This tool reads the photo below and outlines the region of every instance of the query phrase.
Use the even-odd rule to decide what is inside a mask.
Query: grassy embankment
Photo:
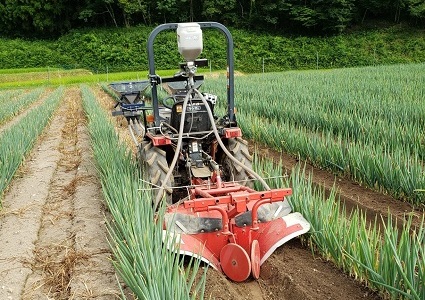
[[[263,67],[266,72],[305,69],[324,69],[402,63],[425,62],[425,36],[422,30],[398,24],[382,28],[355,30],[340,35],[324,37],[282,36],[271,33],[262,33],[229,28],[234,38],[236,70],[247,73],[263,72]],[[153,27],[136,27],[132,28],[96,29],[75,30],[55,40],[29,40],[0,38],[0,69],[32,68],[45,67],[67,69],[88,69],[94,74],[115,72],[147,70],[146,40]],[[158,69],[178,69],[178,62],[182,59],[177,50],[176,35],[173,30],[158,35],[154,49]],[[216,30],[204,29],[204,48],[202,57],[210,59],[212,70],[225,69],[226,61],[225,40],[221,33]],[[143,73],[139,76],[144,77]]]

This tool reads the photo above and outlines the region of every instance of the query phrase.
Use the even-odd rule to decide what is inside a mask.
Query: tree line
[[[168,22],[181,22],[206,20],[220,22],[226,25],[238,28],[280,31],[288,33],[297,32],[307,34],[317,35],[342,32],[351,26],[371,20],[381,20],[393,22],[406,22],[421,26],[425,26],[425,0],[419,0],[239,0],[104,0],[0,0],[0,34],[10,36],[31,36],[42,37],[57,36],[75,28],[104,26],[127,27],[139,25],[151,25]]]

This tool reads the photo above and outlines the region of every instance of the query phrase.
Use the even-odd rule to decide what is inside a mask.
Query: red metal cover
[[[172,144],[171,140],[169,139],[164,136],[156,136],[149,133],[145,134],[152,140],[153,146],[157,146],[170,145]]]
[[[276,189],[264,191],[256,191],[236,183],[225,182],[194,187],[190,193],[190,199],[168,207],[165,217],[165,227],[167,232],[180,238],[180,253],[198,257],[224,273],[231,279],[238,282],[246,280],[251,273],[254,278],[259,279],[261,265],[276,249],[287,241],[309,230],[310,224],[298,213],[290,213],[290,207],[284,196],[292,195],[292,190],[288,188]]]
[[[229,138],[242,137],[242,132],[240,128],[236,127],[234,128],[225,128],[224,131],[224,136],[225,138]]]

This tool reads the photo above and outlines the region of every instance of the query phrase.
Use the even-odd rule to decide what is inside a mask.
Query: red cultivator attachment
[[[254,278],[259,278],[261,264],[280,246],[289,240],[308,231],[310,227],[309,223],[298,213],[290,213],[291,209],[284,196],[291,195],[291,189],[276,189],[259,192],[236,183],[221,183],[219,177],[215,185],[198,187],[191,189],[191,199],[169,207],[165,216],[165,233],[174,237],[181,254],[190,255],[199,258],[225,274],[231,279],[238,282],[246,280],[251,273]],[[173,246],[168,244],[168,248],[172,250]]]

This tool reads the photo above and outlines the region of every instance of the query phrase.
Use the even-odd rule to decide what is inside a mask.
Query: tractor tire
[[[159,192],[159,188],[163,183],[169,170],[169,166],[166,157],[166,152],[158,147],[153,146],[152,141],[143,141],[139,146],[139,164],[141,168],[143,178],[151,183],[152,187],[152,193],[153,197],[152,201],[156,201],[155,200]],[[174,177],[171,175],[169,180],[165,184],[167,188],[164,189],[164,194],[167,204],[172,204],[172,196],[174,181]]]
[[[223,153],[221,161],[222,171],[223,175],[225,181],[235,181],[242,185],[252,188],[254,187],[254,183],[251,179],[253,178],[245,169],[238,165]],[[233,138],[228,140],[227,148],[229,151],[237,160],[250,169],[252,169],[252,165],[253,159],[249,152],[248,147],[248,143],[245,139],[239,138]]]

